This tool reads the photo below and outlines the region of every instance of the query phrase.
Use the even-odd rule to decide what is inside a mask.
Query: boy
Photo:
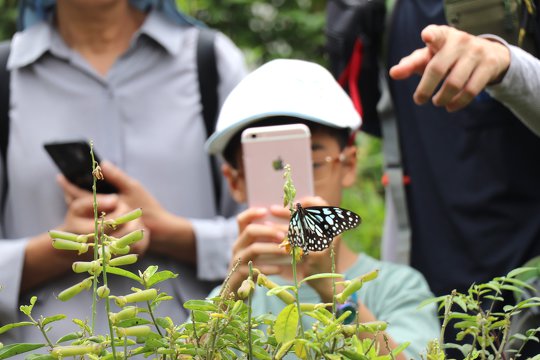
[[[336,206],[340,204],[342,189],[353,184],[356,177],[356,148],[352,141],[354,133],[360,126],[361,120],[348,97],[327,71],[319,65],[299,60],[275,60],[259,68],[243,80],[231,93],[225,102],[217,122],[216,131],[207,142],[209,152],[222,154],[226,162],[222,168],[236,202],[245,202],[246,196],[240,141],[240,134],[246,127],[273,125],[288,123],[304,123],[310,127],[313,159],[326,159],[320,162],[314,161],[314,180],[316,197],[297,199],[304,206]],[[336,257],[336,271],[351,279],[375,269],[380,270],[378,279],[365,284],[358,294],[358,317],[363,321],[383,320],[390,323],[386,334],[391,349],[406,341],[412,342],[404,353],[400,354],[401,359],[408,357],[419,358],[419,354],[425,350],[428,341],[438,337],[440,329],[433,305],[418,310],[418,305],[432,295],[422,275],[411,268],[398,265],[382,263],[364,254],[355,254],[337,237],[334,241]],[[233,247],[233,264],[239,258],[242,262],[230,278],[231,291],[235,293],[243,279],[247,278],[247,261],[252,260],[255,267],[281,285],[292,282],[291,266],[279,260],[291,257],[278,245],[287,234],[287,226],[254,220],[264,219],[269,214],[287,219],[291,216],[289,210],[277,204],[270,209],[250,208],[240,214],[238,220],[240,234]],[[331,260],[329,250],[321,252],[311,252],[303,258],[298,267],[298,277],[302,278],[318,273],[331,272]],[[299,289],[300,302],[332,302],[332,283],[330,279],[318,279]],[[254,315],[271,312],[276,314],[285,306],[275,297],[267,297],[263,289],[255,289],[253,301]],[[387,347],[383,338],[379,336],[378,340],[381,351],[386,351]]]

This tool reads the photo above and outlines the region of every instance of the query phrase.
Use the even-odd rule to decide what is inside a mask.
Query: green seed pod
[[[238,298],[241,299],[246,299],[251,295],[253,294],[255,287],[253,280],[249,279],[245,279],[242,283],[237,292]]]
[[[118,248],[122,248],[126,246],[130,245],[142,239],[144,235],[144,231],[142,230],[136,230],[122,237],[115,241],[115,246]]]
[[[112,323],[115,324],[121,321],[134,318],[138,313],[140,309],[134,306],[127,306],[117,313],[109,313],[109,319],[110,317]]]
[[[257,283],[259,286],[263,286],[270,290],[278,286],[278,285],[269,279],[263,274],[259,274],[257,277]],[[277,297],[281,299],[284,303],[289,304],[291,304],[295,302],[295,297],[289,292],[285,290],[282,291],[276,294]]]
[[[89,236],[87,235],[80,235],[72,233],[56,230],[50,230],[49,233],[48,231],[49,235],[52,239],[60,239],[67,240],[80,243],[87,243],[88,241]]]
[[[131,254],[122,256],[110,259],[109,264],[109,266],[114,266],[112,267],[129,265],[137,262],[138,258],[138,254]]]
[[[105,285],[103,285],[97,288],[97,294],[100,298],[104,298],[108,297],[110,293],[110,289]]]
[[[147,325],[136,325],[138,326],[134,326],[125,328],[118,328],[116,329],[118,336],[124,337],[125,336],[129,336],[144,337],[148,336],[151,332],[151,328]]]
[[[345,336],[350,336],[355,335],[357,331],[360,332],[365,332],[373,334],[380,332],[385,331],[387,327],[387,323],[383,321],[375,321],[371,322],[367,322],[358,324],[354,324],[342,325],[341,329]]]
[[[93,277],[88,277],[82,281],[64,290],[59,294],[57,298],[62,301],[66,301],[70,299],[81,292],[81,291],[89,289],[92,285]]]
[[[87,262],[77,261],[72,264],[72,270],[76,273],[80,273],[87,272],[92,268],[93,262]]]
[[[104,246],[104,250],[102,246],[103,245],[98,245],[98,255],[101,260],[105,259],[106,264],[107,263],[110,261],[111,257],[111,253],[108,245]],[[105,253],[105,256],[103,256],[103,249]]]
[[[344,303],[351,295],[359,290],[363,285],[363,283],[370,281],[374,279],[378,276],[378,270],[373,270],[350,281],[345,288],[341,293],[336,295],[336,300],[341,303]]]
[[[116,247],[116,245],[115,243],[111,243],[109,247],[110,251],[111,254],[116,255],[125,255],[129,253],[130,252],[130,248],[131,247],[127,246],[120,248]]]
[[[58,346],[53,349],[50,353],[52,357],[57,358],[62,358],[82,355],[89,354],[99,354],[101,348],[99,344],[95,344],[91,345],[82,345],[62,346]]]
[[[53,238],[52,240],[52,244],[55,249],[64,250],[72,250],[77,251],[80,253],[78,254],[83,253],[87,251],[88,249],[88,244],[75,242],[73,241],[62,239]]]
[[[142,208],[138,208],[134,210],[115,219],[110,219],[105,221],[105,224],[110,226],[114,228],[119,225],[123,224],[136,219],[142,216]]]
[[[115,301],[118,306],[121,307],[125,306],[126,303],[141,302],[150,301],[154,300],[157,296],[157,290],[152,288],[153,289],[148,289],[136,292],[123,296],[116,297]]]

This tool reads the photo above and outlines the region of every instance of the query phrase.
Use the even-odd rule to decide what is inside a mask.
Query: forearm
[[[183,263],[192,265],[196,264],[197,255],[195,233],[192,225],[190,221],[184,218],[168,214],[162,221],[159,228],[154,224],[144,222],[150,228],[151,238],[149,250],[157,254],[174,259]]]
[[[26,246],[24,254],[24,261],[20,291],[23,293],[52,279],[56,278],[64,274],[70,270],[72,263],[78,259],[78,254],[74,251],[68,251],[58,250],[52,247],[52,241],[46,232],[30,239]]]

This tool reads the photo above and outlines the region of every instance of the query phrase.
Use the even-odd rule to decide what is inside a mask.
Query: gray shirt
[[[14,36],[8,66],[11,71],[11,124],[8,153],[9,190],[4,218],[5,232],[0,239],[0,325],[17,320],[21,277],[26,243],[29,238],[61,224],[66,211],[63,194],[55,180],[57,169],[42,147],[45,142],[92,139],[100,157],[111,161],[141,183],[170,212],[190,219],[195,229],[197,252],[197,269],[148,254],[134,268],[144,269],[151,263],[180,274],[178,279],[160,284],[160,289],[175,297],[175,301],[163,302],[160,307],[175,320],[186,318],[180,303],[189,298],[206,296],[208,290],[197,279],[213,280],[225,277],[229,261],[231,245],[237,233],[235,219],[226,220],[238,210],[229,195],[224,196],[223,209],[219,213],[215,208],[209,157],[204,153],[205,130],[201,112],[195,57],[198,29],[191,27],[182,27],[169,22],[160,12],[150,12],[142,27],[135,35],[127,52],[116,61],[105,78],[100,75],[76,52],[70,49],[50,24],[42,22]],[[91,305],[90,295],[82,294],[71,302],[61,303],[54,295],[83,279],[82,275],[70,275],[28,293],[39,297],[35,315],[68,314],[68,319],[73,317],[86,318]],[[242,54],[224,34],[218,34],[215,45],[220,84],[218,90],[221,102],[246,73]],[[24,328],[17,332],[8,332],[8,336],[19,335],[17,341],[43,341],[36,330]],[[129,293],[134,283],[124,279],[113,280],[113,294]],[[50,336],[54,338],[68,331],[54,326]],[[15,340],[0,336],[0,340],[6,343]],[[28,303],[28,297],[22,295],[21,302]],[[106,323],[102,315],[102,326]]]
[[[511,59],[509,68],[501,83],[487,88],[489,94],[502,103],[507,107],[527,126],[536,134],[540,136],[540,103],[537,97],[540,92],[540,60],[523,50],[515,46],[509,45],[502,41],[507,45],[510,51]]]

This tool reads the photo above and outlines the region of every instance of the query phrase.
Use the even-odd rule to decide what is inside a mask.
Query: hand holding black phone
[[[45,149],[65,177],[72,183],[85,190],[92,191],[93,178],[92,175],[92,158],[90,152],[90,145],[85,141],[76,141],[72,142],[56,142],[43,144]],[[102,180],[98,180],[96,184],[97,193],[116,193],[117,189],[112,185]],[[94,158],[99,164],[100,160],[94,150]]]

